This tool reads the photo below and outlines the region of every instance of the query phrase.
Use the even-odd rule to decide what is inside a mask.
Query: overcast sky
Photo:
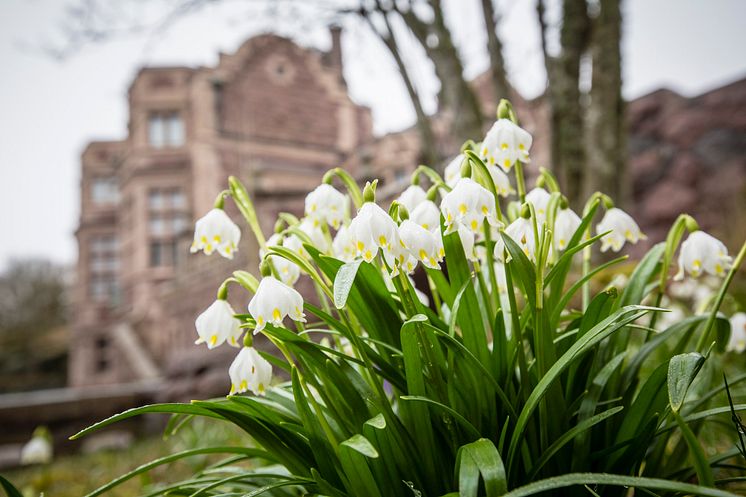
[[[214,65],[219,51],[232,52],[251,34],[268,28],[267,23],[257,22],[255,12],[247,11],[246,2],[226,1],[182,20],[164,33],[126,38],[86,47],[60,63],[28,47],[59,44],[59,27],[67,2],[59,0],[1,0],[0,9],[0,268],[11,258],[40,256],[64,263],[73,263],[77,252],[73,235],[79,211],[79,154],[87,142],[94,139],[120,139],[125,136],[127,120],[126,91],[138,67],[145,65]],[[746,76],[746,30],[742,29],[746,13],[745,0],[627,0],[624,4],[625,21],[623,43],[624,95],[631,99],[663,86],[692,96]],[[413,113],[394,66],[380,46],[363,29],[347,30],[344,40],[345,74],[353,100],[372,107],[376,133],[400,129],[413,123]],[[503,17],[499,30],[504,42],[510,80],[526,97],[537,96],[545,86],[533,0],[499,0]],[[448,19],[466,63],[466,74],[472,77],[488,67],[477,0],[446,0]],[[417,51],[413,50],[408,62],[417,65],[416,79],[432,111],[437,87],[430,67],[418,63]],[[280,31],[304,45],[329,48],[328,33],[323,29],[303,29],[302,35],[280,26]]]

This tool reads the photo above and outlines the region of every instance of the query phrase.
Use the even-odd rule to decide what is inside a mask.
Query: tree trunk
[[[434,18],[432,23],[427,23],[423,21],[410,9],[403,10],[396,7],[402,18],[424,49],[434,65],[436,74],[441,83],[441,90],[439,96],[439,102],[442,110],[447,110],[451,118],[451,134],[459,143],[469,139],[480,140],[482,136],[482,114],[476,95],[464,76],[462,62],[445,22],[440,0],[429,0],[428,3],[433,11]]]
[[[621,38],[621,13],[619,0],[600,0],[600,10],[598,16],[593,21],[593,29],[591,41],[591,51],[593,63],[591,96],[587,114],[587,155],[589,167],[586,182],[586,192],[603,191],[619,202],[624,203],[627,188],[625,184],[626,176],[625,172],[626,156],[624,103],[621,92],[622,83],[620,46]]]
[[[497,32],[498,18],[494,7],[493,0],[482,0],[482,8],[487,34],[487,46],[490,59],[490,70],[493,93],[496,106],[502,98],[509,98],[511,93],[511,88],[507,79],[505,65],[502,50],[502,44]]]
[[[384,44],[391,54],[397,66],[415,111],[416,117],[416,125],[421,139],[420,156],[422,162],[432,167],[436,167],[441,162],[442,158],[437,146],[430,118],[425,112],[418,92],[408,72],[405,64],[401,56],[400,50],[388,17],[390,13],[381,9],[377,10],[383,17],[385,28],[384,32],[379,31],[369,17],[370,13],[366,11],[360,11],[361,15],[367,22],[372,30]]]
[[[562,28],[560,32],[561,52],[555,66],[548,71],[550,80],[548,92],[551,100],[552,118],[552,135],[553,167],[571,204],[577,208],[580,203],[584,188],[584,179],[586,167],[586,160],[584,146],[584,131],[582,106],[579,85],[580,64],[582,55],[586,52],[589,27],[586,0],[563,0]]]

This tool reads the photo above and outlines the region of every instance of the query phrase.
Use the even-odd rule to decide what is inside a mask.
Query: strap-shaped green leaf
[[[360,259],[345,264],[339,268],[335,277],[334,282],[333,294],[334,298],[334,304],[337,309],[341,309],[345,307],[348,298],[360,265],[363,261]]]
[[[494,444],[488,439],[483,438],[463,446],[459,449],[458,458],[458,469],[459,491],[460,497],[477,497],[479,488],[480,476],[483,481],[486,497],[496,497],[504,495],[507,491],[507,481],[506,474],[502,459]]]
[[[682,354],[672,357],[669,362],[668,373],[668,389],[669,403],[673,412],[679,412],[684,402],[689,387],[695,378],[701,367],[705,359],[700,353],[692,352],[693,353]]]
[[[713,488],[708,488],[688,483],[654,478],[636,477],[602,473],[573,473],[538,481],[515,489],[503,496],[505,497],[524,497],[553,491],[562,488],[583,485],[607,485],[640,488],[655,490],[661,490],[705,497],[737,497],[737,495],[726,491]]]

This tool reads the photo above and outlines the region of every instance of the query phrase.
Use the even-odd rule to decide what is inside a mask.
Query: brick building
[[[373,141],[370,110],[350,101],[342,73],[339,29],[332,28],[332,48],[328,53],[299,47],[287,39],[269,34],[248,39],[234,54],[222,54],[216,67],[157,67],[141,69],[130,86],[128,136],[121,141],[91,142],[82,153],[80,225],[76,233],[79,247],[78,278],[74,293],[75,310],[69,372],[71,386],[131,381],[156,377],[194,347],[193,318],[214,298],[215,289],[231,269],[256,266],[256,248],[247,229],[236,260],[226,261],[216,257],[187,257],[194,220],[210,209],[217,193],[225,187],[227,175],[236,175],[244,181],[257,204],[260,219],[268,232],[279,210],[300,210],[305,193],[319,183],[324,170],[343,164],[354,172],[358,167],[355,151]],[[236,302],[237,310],[246,302]]]

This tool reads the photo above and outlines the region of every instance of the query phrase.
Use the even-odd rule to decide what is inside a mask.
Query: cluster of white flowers
[[[528,192],[509,218],[503,216],[498,201],[515,193],[507,173],[516,165],[530,162],[531,135],[508,119],[498,119],[481,143],[454,158],[446,167],[443,182],[434,181],[429,191],[415,183],[401,193],[390,213],[375,203],[375,184],[367,186],[361,200],[358,192],[356,213],[350,217],[350,197],[326,182],[307,194],[303,219],[286,216],[260,251],[263,275],[248,305],[254,335],[269,326],[282,327],[287,317],[299,324],[305,322],[303,296],[293,288],[302,273],[299,264],[279,255],[277,247],[284,247],[300,258],[311,262],[306,243],[322,253],[348,263],[358,258],[381,268],[388,286],[401,273],[409,276],[419,264],[432,270],[439,269],[445,257],[444,237],[457,232],[466,257],[478,268],[488,267],[489,256],[495,256],[490,288],[502,297],[506,292],[505,265],[509,260],[502,234],[511,238],[531,261],[536,261],[541,246],[550,263],[574,241],[590,237],[590,231],[579,233],[583,221],[567,204],[566,199],[539,186]],[[678,280],[687,272],[695,278],[704,273],[722,277],[731,261],[726,248],[720,241],[701,231],[693,231],[680,248]],[[196,319],[197,343],[205,343],[210,350],[225,343],[240,348],[244,329],[223,292],[218,293],[218,299]],[[192,251],[217,252],[230,259],[237,250],[241,234],[219,203],[196,224]],[[271,383],[272,367],[252,345],[252,333],[243,337],[243,346],[230,368],[231,394],[250,391],[263,396]],[[630,215],[612,205],[610,200],[603,203],[605,214],[594,230],[601,236],[601,250],[619,252],[627,242],[634,244],[646,238]],[[746,350],[746,314],[736,315],[730,350]],[[490,239],[495,242],[493,254],[487,254]],[[427,296],[415,288],[421,301],[428,302]],[[441,195],[440,205],[436,203],[437,195]]]

